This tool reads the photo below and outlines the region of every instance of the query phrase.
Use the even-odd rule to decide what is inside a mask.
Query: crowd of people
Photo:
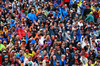
[[[0,66],[100,66],[100,4],[99,0],[0,0]]]

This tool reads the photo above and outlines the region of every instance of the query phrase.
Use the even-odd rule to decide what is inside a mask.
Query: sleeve
[[[85,20],[86,21],[90,18],[89,14]]]
[[[35,55],[35,52],[33,50],[32,52],[32,57],[36,56]]]

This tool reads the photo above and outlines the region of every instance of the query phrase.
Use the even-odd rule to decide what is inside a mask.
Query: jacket
[[[94,18],[90,13],[85,20],[86,21],[90,23],[92,21],[94,24]]]
[[[83,64],[84,66],[88,61],[88,59],[86,58],[83,59],[81,56],[80,60]]]
[[[34,20],[37,21],[37,18],[35,14],[33,13],[29,13],[28,16],[29,19],[33,21],[34,24]]]
[[[63,0],[65,4],[66,2],[69,3],[70,3],[70,0]]]
[[[80,6],[82,13],[83,16],[84,11],[86,8],[87,7],[83,5],[81,6]]]

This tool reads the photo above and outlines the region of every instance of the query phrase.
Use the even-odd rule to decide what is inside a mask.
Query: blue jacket
[[[33,13],[29,13],[28,16],[29,19],[33,21],[34,24],[34,20],[37,21],[37,18],[35,14]]]
[[[57,60],[60,60],[61,59],[61,55],[57,54],[56,55]]]
[[[15,22],[12,18],[11,20],[10,27],[15,26]]]
[[[54,17],[60,17],[59,13],[55,14],[57,13],[54,13]]]
[[[50,32],[50,36],[55,35],[53,30],[50,29],[49,32]]]
[[[83,16],[84,11],[86,8],[87,7],[83,5],[79,8],[81,8],[82,14]]]
[[[61,12],[62,16],[66,17],[64,16],[68,15],[68,12],[66,10],[62,9],[62,14]]]
[[[35,43],[35,39],[32,39],[31,42],[33,45]]]
[[[58,64],[62,65],[62,61],[60,59],[59,61],[60,63]],[[65,59],[64,62],[64,66],[66,62],[66,61]]]

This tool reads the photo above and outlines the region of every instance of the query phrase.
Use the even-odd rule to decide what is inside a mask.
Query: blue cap
[[[68,57],[66,57],[66,59],[71,59]]]
[[[8,56],[9,55],[5,55],[4,58],[7,58]]]
[[[32,65],[32,62],[28,62],[28,65]]]
[[[18,52],[16,55],[16,58],[20,58],[20,56]]]

